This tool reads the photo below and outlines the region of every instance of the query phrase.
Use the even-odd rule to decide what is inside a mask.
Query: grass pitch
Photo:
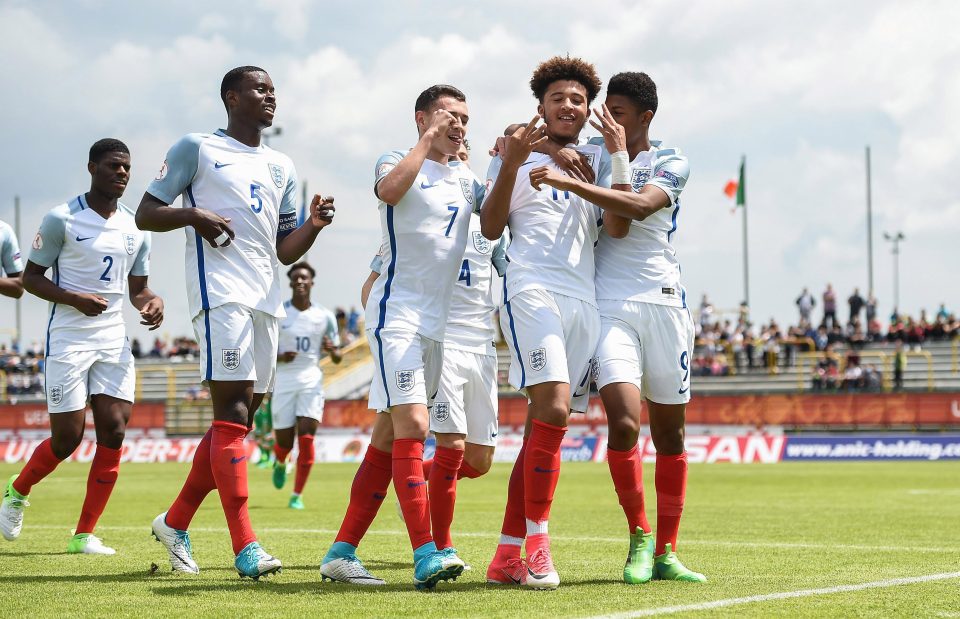
[[[187,465],[126,464],[97,533],[119,553],[113,557],[66,555],[65,549],[82,503],[88,466],[67,463],[34,489],[21,538],[11,544],[0,539],[0,584],[7,616],[206,616],[469,617],[584,617],[617,613],[663,614],[670,606],[693,616],[899,616],[960,617],[960,463],[795,463],[771,465],[692,465],[679,552],[686,565],[709,576],[703,585],[667,582],[628,587],[619,580],[627,548],[626,525],[604,464],[565,463],[551,518],[554,557],[563,582],[555,593],[498,588],[484,584],[485,567],[496,546],[510,465],[497,465],[488,477],[460,482],[453,541],[473,569],[455,583],[442,583],[434,594],[413,591],[410,546],[390,496],[359,551],[369,569],[387,580],[388,586],[374,589],[320,582],[319,565],[344,512],[355,465],[317,464],[304,497],[308,510],[299,513],[286,508],[289,488],[279,492],[271,486],[269,470],[251,469],[251,516],[263,546],[284,561],[284,573],[261,582],[240,581],[233,569],[233,557],[217,495],[210,495],[191,527],[195,556],[202,569],[199,577],[170,573],[164,549],[149,536],[151,518],[168,507],[186,475]],[[730,603],[730,599],[812,590],[802,596]],[[651,523],[655,522],[652,466],[645,467]],[[938,580],[893,585],[885,581],[955,573]],[[835,591],[835,587],[881,582],[873,588]],[[0,465],[2,480],[18,470],[19,465]],[[697,606],[722,600],[718,607]],[[151,562],[161,567],[151,574]]]

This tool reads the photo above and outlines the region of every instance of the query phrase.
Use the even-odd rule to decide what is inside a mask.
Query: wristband
[[[219,236],[214,239],[215,246],[221,246],[229,240],[229,236],[226,232],[222,232]]]
[[[611,162],[612,168],[611,183],[614,185],[631,185],[631,173],[628,151],[619,151],[611,154]]]

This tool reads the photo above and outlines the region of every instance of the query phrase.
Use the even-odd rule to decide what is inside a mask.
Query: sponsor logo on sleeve
[[[529,356],[531,369],[535,371],[542,370],[545,366],[547,361],[545,348],[540,347],[529,352]]]
[[[473,187],[471,179],[463,178],[459,178],[460,184],[463,195],[466,201],[470,205],[474,205],[474,200]]]
[[[230,349],[222,349],[222,364],[225,369],[230,370],[236,370],[240,364],[240,350],[237,348],[232,348]]]
[[[137,241],[136,235],[132,234],[123,233],[124,246],[126,251],[128,255],[132,255],[136,252],[137,245],[136,241]]]
[[[163,163],[154,180],[160,181],[164,179],[167,174],[168,170],[168,164],[166,159]]]
[[[656,173],[657,177],[663,178],[670,182],[674,188],[678,188],[680,183],[680,179],[674,174],[665,170],[661,170]]]
[[[283,168],[279,165],[271,163],[268,163],[268,168],[273,182],[277,188],[282,188],[284,183],[285,177]]]
[[[42,249],[43,245],[43,241],[42,236],[40,232],[38,232],[35,237],[32,244],[33,249],[38,250]]]
[[[376,177],[379,179],[383,177],[389,173],[395,166],[395,164],[390,162],[382,162],[377,168],[376,173]]]
[[[413,370],[405,370],[401,371],[397,371],[395,377],[397,388],[403,392],[408,392],[412,390],[415,384],[415,374]]]

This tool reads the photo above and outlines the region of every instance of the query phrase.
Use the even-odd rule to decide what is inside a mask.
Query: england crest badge
[[[449,402],[435,402],[433,409],[435,419],[439,422],[443,422],[447,420],[450,416],[449,409]]]
[[[408,392],[412,390],[415,384],[415,378],[413,370],[396,371],[396,384],[398,389],[403,392]]]
[[[237,369],[240,363],[240,350],[236,347],[231,349],[222,349],[222,364],[224,368],[231,371]]]
[[[284,179],[284,173],[283,168],[279,165],[271,163],[267,163],[270,172],[271,178],[273,182],[277,188],[283,188]]]
[[[472,206],[474,203],[474,197],[472,187],[472,180],[465,178],[459,179],[462,192],[465,199],[468,204]]]
[[[133,255],[136,250],[136,235],[123,233],[124,247],[128,255]]]
[[[538,371],[544,368],[546,364],[546,355],[545,348],[542,347],[531,351],[529,355],[531,368],[533,371]]]
[[[50,404],[54,406],[58,405],[62,402],[63,396],[63,390],[62,385],[54,385],[49,388],[49,392],[48,396]]]
[[[648,180],[650,175],[650,168],[639,168],[633,170],[631,186],[634,192],[639,192],[644,186]]]
[[[490,253],[492,247],[492,243],[482,235],[481,231],[472,231],[472,237],[474,246],[478,253],[485,255]]]

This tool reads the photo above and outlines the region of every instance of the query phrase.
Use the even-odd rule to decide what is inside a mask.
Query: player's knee
[[[51,449],[56,457],[62,460],[68,458],[79,446],[82,440],[83,436],[82,432],[64,432],[58,434],[58,436],[51,438]]]
[[[465,454],[464,459],[479,475],[484,475],[489,472],[492,465],[493,457],[493,449],[472,450],[468,447]]]
[[[462,452],[465,448],[465,437],[461,434],[437,433],[435,436],[437,446],[449,449],[461,450]]]
[[[622,417],[608,418],[608,424],[609,428],[608,443],[613,449],[623,451],[631,449],[638,441],[640,429],[640,420],[628,416],[620,416]]]
[[[651,430],[651,438],[658,454],[665,455],[678,455],[684,452],[684,431],[682,427],[680,428],[674,428]]]
[[[97,441],[100,444],[111,449],[120,449],[125,437],[125,426],[120,426],[108,429],[104,432],[98,432]]]

